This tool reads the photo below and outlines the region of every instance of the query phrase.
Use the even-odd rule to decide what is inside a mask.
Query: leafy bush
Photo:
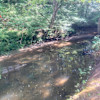
[[[31,44],[36,42],[40,42],[51,38],[59,38],[57,37],[63,38],[66,36],[75,34],[75,30],[76,31],[73,27],[70,26],[74,25],[77,29],[77,27],[90,26],[90,25],[92,26],[97,25],[97,21],[100,15],[98,12],[97,7],[99,10],[99,4],[91,3],[90,4],[86,3],[80,3],[82,2],[77,3],[78,0],[77,0],[74,2],[71,0],[67,1],[62,4],[62,8],[58,10],[53,29],[49,29],[49,26],[52,16],[53,13],[52,2],[47,2],[34,5],[34,2],[36,2],[36,0],[31,1],[19,0],[0,0],[0,13],[2,17],[2,19],[0,16],[0,52],[4,52],[17,49]],[[45,31],[43,32],[38,32],[36,31],[40,29]],[[47,1],[45,0],[37,0],[40,1]],[[60,31],[65,30],[62,32]]]

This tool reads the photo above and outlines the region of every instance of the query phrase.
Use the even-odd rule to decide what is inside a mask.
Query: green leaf
[[[86,82],[86,80],[83,80],[82,83],[85,84]]]

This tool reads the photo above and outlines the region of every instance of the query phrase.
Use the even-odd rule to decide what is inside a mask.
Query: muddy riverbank
[[[58,48],[66,46],[72,45],[73,41],[75,44],[75,42],[84,40],[93,38],[96,34],[86,34],[88,35],[84,35],[76,36],[68,37],[63,40],[58,41],[58,40],[46,42],[41,43],[37,44],[37,43],[33,45],[31,45],[28,47],[23,48],[16,51],[12,51],[11,53],[7,55],[3,55],[3,57],[1,54],[0,59],[0,61],[2,61],[6,59],[10,59],[8,58],[13,57],[16,55],[18,56],[19,55],[23,55],[23,53],[30,51],[30,52],[34,50],[36,51],[37,50],[41,48],[49,46],[54,47],[58,47]]]

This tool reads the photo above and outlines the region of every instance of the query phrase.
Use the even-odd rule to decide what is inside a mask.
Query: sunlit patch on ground
[[[62,86],[68,81],[69,77],[65,76],[60,76],[62,77],[57,78],[55,81],[54,85],[57,86]]]
[[[56,43],[59,43],[59,41],[52,41],[48,42],[45,42],[41,44],[36,44],[29,47],[23,48],[18,50],[21,52],[24,52],[36,50],[36,49],[41,48],[43,47],[52,45]]]
[[[84,100],[89,100],[85,98],[91,98],[89,96],[89,95],[93,98],[92,96],[94,95],[91,96],[90,94],[96,93],[98,92],[97,89],[98,88],[100,87],[100,83],[99,85],[95,85],[86,87],[86,88],[77,94],[73,97],[73,100],[83,100],[79,98],[84,98],[86,99]],[[88,99],[91,100],[93,99]],[[96,100],[95,98],[94,100]],[[92,92],[93,92],[94,93],[92,93]]]
[[[5,60],[8,56],[1,56],[0,58],[0,62],[1,61]]]
[[[41,52],[43,51],[43,49],[39,49],[36,51]]]
[[[21,52],[32,51],[32,48],[23,48],[18,50]]]
[[[61,47],[73,45],[72,44],[71,42],[64,42],[62,43],[57,43],[53,45],[56,47]]]
[[[19,94],[14,93],[10,93],[8,94],[1,97],[0,96],[0,100],[19,100],[20,98],[19,99]]]

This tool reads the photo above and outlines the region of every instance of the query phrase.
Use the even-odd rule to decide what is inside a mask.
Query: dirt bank
[[[0,56],[0,62],[4,60],[12,58],[16,58],[20,56],[25,55],[27,52],[40,51],[38,50],[49,46],[51,47],[55,47],[56,48],[57,47],[58,48],[71,45],[73,44],[71,42],[61,41],[49,41],[51,42],[46,42],[38,44],[35,44],[25,48],[20,49],[17,51],[13,51],[12,54],[8,55]]]
[[[15,55],[19,56],[20,55],[24,55],[24,53],[29,52],[30,50],[30,52],[35,50],[35,51],[41,48],[49,46],[54,47],[58,47],[58,48],[71,45],[73,44],[74,41],[74,43],[81,40],[90,39],[94,37],[96,35],[94,34],[86,34],[88,35],[84,34],[86,35],[74,36],[66,38],[63,40],[57,41],[59,40],[46,42],[43,43],[35,44],[25,48],[21,49],[20,49],[17,51],[10,52],[13,54],[8,55],[0,56],[0,62],[6,59],[8,59],[15,56]]]

